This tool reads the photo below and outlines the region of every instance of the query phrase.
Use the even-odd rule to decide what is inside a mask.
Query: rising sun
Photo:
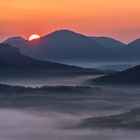
[[[29,37],[29,41],[31,41],[35,39],[39,39],[41,37],[39,36],[40,35],[34,34]]]

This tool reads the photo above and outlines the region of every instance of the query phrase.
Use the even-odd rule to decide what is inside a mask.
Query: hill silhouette
[[[53,32],[38,39],[30,41],[24,39],[20,37],[13,37],[6,40],[3,42],[5,43],[19,48],[21,52],[22,53],[29,56],[40,59],[47,60],[60,61],[58,60],[67,61],[76,61],[74,60],[84,61],[88,60],[89,61],[139,61],[140,59],[139,51],[140,49],[140,39],[138,39],[128,44],[126,44],[112,38],[106,37],[91,37],[87,36],[68,30],[59,30],[54,32]]]
[[[32,57],[41,59],[58,60],[90,60],[94,61],[103,60],[119,60],[123,58],[124,48],[125,44],[113,39],[105,37],[89,37],[72,31],[66,30],[59,30],[52,33],[42,37],[39,39],[31,41],[26,40],[20,37],[16,37],[10,38],[4,42],[4,43],[12,45],[19,48],[22,53]]]
[[[118,85],[122,84],[126,85],[124,84],[132,84],[130,85],[136,84],[140,84],[140,65],[135,67],[134,67],[121,72],[117,72],[109,75],[98,78],[94,80],[89,81],[92,83],[101,84],[118,84]]]
[[[115,49],[120,49],[121,47],[121,49],[127,45],[119,41],[112,38],[106,37],[91,37],[89,38],[97,42],[103,46],[107,48],[108,48],[112,49],[110,48]]]
[[[139,47],[140,45],[140,38],[138,39],[137,39],[133,41],[128,44],[129,47]]]
[[[94,69],[87,69],[75,66],[63,64],[56,63],[54,62],[44,61],[38,60],[22,54],[20,53],[19,49],[6,44],[0,44],[0,69],[10,70],[11,69],[17,70],[22,69],[31,69],[36,70],[34,69],[47,70],[51,70],[51,72],[54,71],[54,73],[58,73],[61,72],[63,74],[67,73],[72,74],[98,74],[103,73],[105,72]]]

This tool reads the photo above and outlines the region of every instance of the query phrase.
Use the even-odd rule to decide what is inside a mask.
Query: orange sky
[[[88,35],[97,36],[108,36],[116,38],[121,40],[125,42],[128,42],[140,36],[140,0],[1,0],[0,9],[0,41],[8,37],[18,35],[28,38],[28,36],[35,33],[41,35],[43,35],[59,29],[68,29]]]

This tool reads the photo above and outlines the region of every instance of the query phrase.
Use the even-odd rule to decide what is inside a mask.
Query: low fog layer
[[[105,129],[101,130],[97,129],[98,130],[86,129],[65,129],[64,126],[67,125],[79,122],[80,115],[78,116],[69,114],[53,112],[47,112],[43,113],[40,111],[32,112],[15,110],[11,110],[5,109],[7,110],[0,110],[1,115],[0,118],[0,124],[1,122],[0,131],[0,135],[1,139],[6,140],[20,140],[47,140],[45,139],[54,140],[59,140],[57,139],[66,140],[72,140],[70,139],[77,140],[84,140],[86,139],[91,140],[95,139],[102,140],[125,140],[123,139],[132,140],[139,140],[140,135],[138,131],[128,130],[111,130]]]
[[[44,75],[35,75],[38,73],[34,71],[33,76],[29,75],[22,75],[23,70],[22,72],[15,73],[9,77],[9,75],[5,73],[1,73],[0,83],[9,85],[17,85],[13,86],[0,85],[0,139],[5,140],[47,140],[57,140],[61,139],[62,140],[94,140],[92,139],[99,140],[139,140],[140,135],[139,133],[140,129],[137,127],[139,123],[140,111],[140,88],[135,86],[105,86],[101,85],[101,86],[92,84],[88,85],[86,82],[87,80],[96,78],[103,75],[70,75],[66,76],[65,74],[54,76]]]
[[[86,86],[64,86],[44,87],[35,89],[18,87],[18,91],[16,87],[6,87],[7,90],[11,91],[11,95],[7,94],[4,86],[1,86],[0,107],[0,124],[1,122],[0,131],[0,138],[6,140],[42,140],[47,140],[45,139],[54,140],[59,140],[57,139],[66,140],[84,140],[86,139],[91,140],[95,139],[102,140],[125,140],[123,139],[132,140],[139,140],[140,135],[139,132],[140,130],[128,127],[115,129],[111,127],[104,127],[94,128],[94,129],[90,126],[83,127],[82,125],[84,121],[90,118],[98,118],[102,116],[103,120],[111,116],[117,116],[124,113],[135,109],[140,107],[140,102],[139,104],[140,96],[140,87],[112,87],[102,86],[98,87],[94,86],[90,87]],[[2,87],[4,88],[2,92]]]

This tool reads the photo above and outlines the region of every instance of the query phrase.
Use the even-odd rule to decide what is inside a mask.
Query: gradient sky
[[[120,40],[126,42],[132,41],[134,39],[140,37],[140,0],[1,0],[0,9],[0,40],[3,40],[8,37],[13,36],[23,36],[24,38],[28,38],[28,36],[35,33],[40,35],[44,35],[49,33],[55,30],[62,29],[68,29],[88,35],[97,36],[109,36]]]

